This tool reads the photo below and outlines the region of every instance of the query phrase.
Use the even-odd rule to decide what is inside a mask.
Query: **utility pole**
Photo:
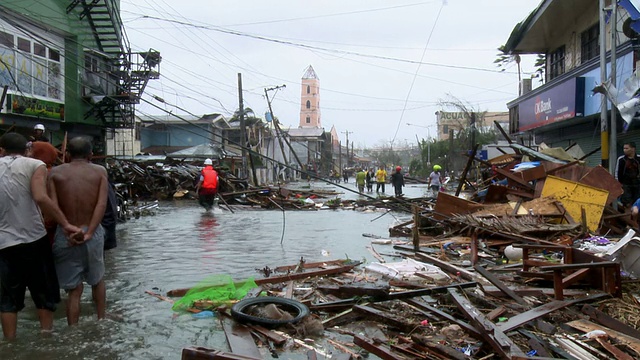
[[[611,27],[611,58],[610,60],[611,66],[610,74],[612,85],[617,86],[616,60],[617,34],[616,23],[617,25],[617,2],[612,2],[612,6],[611,17],[609,23]],[[617,158],[617,108],[612,103],[610,117],[610,127],[609,166],[609,170],[610,174],[614,174],[616,164],[614,163]]]
[[[349,151],[349,134],[354,132],[344,131],[342,133],[346,134],[346,144],[347,156],[346,167],[349,167],[350,162]]]
[[[476,113],[471,111],[470,116],[470,128],[471,134],[470,138],[471,142],[470,146],[470,150],[474,150],[476,143]]]
[[[286,171],[289,171],[288,167],[290,166],[285,152],[284,145],[282,141],[282,137],[278,121],[275,117],[272,110],[271,102],[268,95],[268,91],[275,90],[286,87],[286,84],[281,86],[277,86],[272,88],[265,88],[264,91],[268,106],[271,117],[274,124],[274,128],[276,132],[276,136],[278,140],[284,162],[287,167]]]
[[[609,166],[609,138],[607,116],[607,100],[605,95],[601,93],[601,165],[608,170]],[[599,0],[598,11],[599,9],[600,55],[600,80],[603,85],[606,81],[607,77],[606,72],[606,37],[605,33],[606,29],[605,12],[604,14],[605,0]]]
[[[244,110],[243,105],[243,101],[242,78],[241,73],[238,73],[238,82],[239,104],[240,130],[240,141],[241,145],[242,157],[242,167],[240,173],[240,178],[246,178],[247,152],[246,148],[247,142],[246,143],[245,125]]]

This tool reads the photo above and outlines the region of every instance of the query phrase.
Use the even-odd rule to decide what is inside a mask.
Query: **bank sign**
[[[583,116],[584,110],[584,78],[579,77],[570,79],[553,87],[526,100],[519,104],[518,108],[519,122],[518,127],[519,131],[524,131],[529,130],[571,118]]]

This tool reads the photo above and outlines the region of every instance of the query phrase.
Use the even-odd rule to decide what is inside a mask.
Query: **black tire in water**
[[[262,297],[249,298],[240,301],[232,306],[231,311],[232,316],[238,321],[244,323],[248,322],[256,324],[275,326],[291,323],[297,323],[309,314],[309,310],[307,306],[297,301],[289,299],[277,297],[264,296]],[[265,306],[269,304],[275,304],[282,310],[289,312],[295,317],[289,320],[265,318],[249,314],[245,311],[250,307],[256,305]]]

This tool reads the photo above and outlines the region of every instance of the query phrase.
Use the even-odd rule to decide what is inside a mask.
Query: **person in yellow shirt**
[[[387,175],[387,173],[383,166],[381,165],[375,174],[377,186],[376,187],[376,192],[378,193],[380,192],[380,188],[382,188],[382,192],[385,193],[385,186]]]

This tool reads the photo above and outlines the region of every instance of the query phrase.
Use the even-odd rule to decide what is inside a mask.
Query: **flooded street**
[[[382,211],[367,212],[347,210],[293,211],[264,210],[234,207],[235,213],[224,210],[209,215],[192,200],[161,203],[155,215],[132,220],[118,226],[118,247],[108,252],[106,258],[107,271],[105,277],[106,282],[109,320],[96,322],[89,289],[85,286],[80,324],[72,328],[67,327],[63,301],[57,309],[53,335],[41,335],[31,299],[26,300],[27,307],[19,314],[18,339],[15,343],[0,342],[0,359],[180,359],[182,348],[193,345],[227,350],[224,334],[217,318],[195,319],[191,315],[174,313],[170,304],[145,293],[147,289],[162,294],[171,289],[190,287],[208,276],[226,274],[235,279],[261,276],[255,269],[298,263],[300,256],[311,262],[349,257],[356,260],[375,261],[365,247],[371,240],[361,235],[365,233],[388,237],[388,228],[395,222],[397,215],[407,219],[409,214],[386,214]],[[423,197],[427,185],[408,185],[404,190],[407,197]],[[340,199],[353,199],[359,196],[338,188]],[[336,187],[322,183],[311,183],[313,189],[334,189]],[[288,354],[280,357],[307,359],[302,350],[299,354]],[[390,194],[394,191],[388,186],[385,193]]]

